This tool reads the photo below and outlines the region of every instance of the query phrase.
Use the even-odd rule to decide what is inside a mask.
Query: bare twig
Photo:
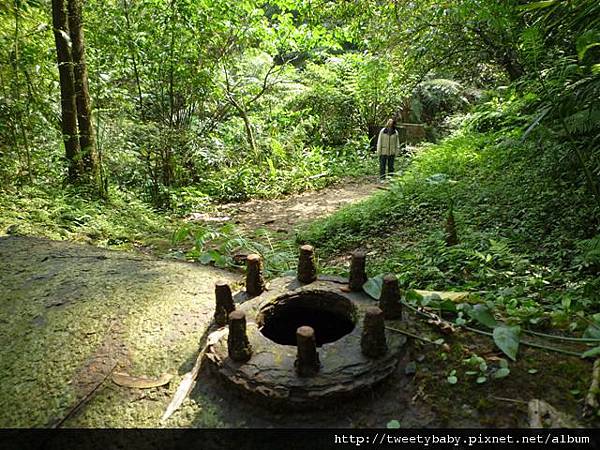
[[[427,338],[419,336],[408,331],[391,327],[388,326],[384,327],[388,330],[396,332],[427,343],[437,345],[443,345],[438,343]]]
[[[578,342],[582,343],[591,342],[600,342],[600,339],[596,338],[580,338],[555,335],[537,332],[530,330],[525,329],[524,332],[535,336],[558,340],[573,342]]]
[[[545,350],[563,354],[571,356],[581,357],[580,353],[573,352],[555,347],[551,347],[540,344],[533,343],[528,341],[519,341],[522,345]],[[433,320],[437,322],[446,322],[450,325],[453,325],[441,318],[436,314],[418,309],[404,301],[401,303],[406,306],[413,311],[418,314]],[[460,328],[482,335],[493,337],[492,333],[481,330],[463,325]]]
[[[59,428],[68,420],[80,411],[82,407],[88,403],[94,395],[105,382],[113,372],[119,362],[115,361],[110,370],[105,375],[100,382],[99,382],[83,397],[73,406],[61,420],[51,426],[51,428]]]
[[[195,363],[191,371],[185,374],[165,412],[161,419],[163,423],[178,409],[193,389],[197,377],[202,364],[203,357],[209,345],[206,345],[199,354]]]

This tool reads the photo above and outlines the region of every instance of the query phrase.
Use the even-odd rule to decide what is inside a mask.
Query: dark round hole
[[[347,298],[326,291],[320,292],[311,291],[283,296],[262,308],[257,319],[263,335],[269,339],[281,345],[296,345],[296,330],[301,326],[309,326],[314,329],[317,346],[333,342],[339,339],[352,331],[355,325],[355,307]]]

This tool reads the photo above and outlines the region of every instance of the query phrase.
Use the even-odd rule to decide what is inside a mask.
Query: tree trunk
[[[68,178],[70,182],[76,182],[80,180],[84,172],[77,127],[77,112],[74,74],[68,23],[65,0],[52,0],[53,31],[55,39],[61,96],[61,125],[68,167]]]
[[[77,119],[79,126],[79,138],[85,172],[89,177],[91,183],[101,197],[105,196],[100,170],[100,160],[97,148],[89,91],[87,67],[85,57],[85,47],[82,16],[82,0],[68,0],[68,18],[71,41],[72,45],[77,113]]]
[[[239,111],[243,119],[246,133],[248,142],[252,152],[256,155],[258,155],[258,151],[251,123],[248,115],[246,111],[241,108]]]

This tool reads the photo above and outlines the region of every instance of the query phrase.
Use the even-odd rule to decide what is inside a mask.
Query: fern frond
[[[569,132],[576,134],[587,134],[595,130],[600,130],[600,109],[594,109],[590,109],[579,111],[565,118],[565,122],[567,125]]]

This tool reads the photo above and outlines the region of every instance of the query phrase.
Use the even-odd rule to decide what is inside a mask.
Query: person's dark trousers
[[[380,163],[380,179],[385,179],[386,175],[386,165],[387,167],[387,175],[390,176],[394,173],[394,167],[395,155],[380,155],[379,159]]]

